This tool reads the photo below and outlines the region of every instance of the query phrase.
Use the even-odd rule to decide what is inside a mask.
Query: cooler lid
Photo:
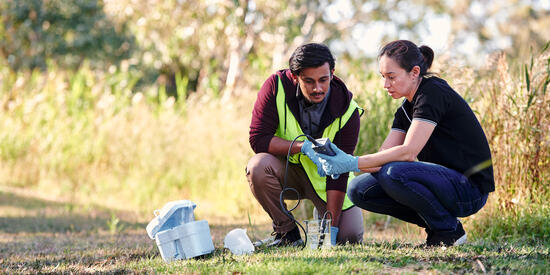
[[[194,202],[187,200],[179,200],[166,203],[161,210],[154,210],[155,217],[149,223],[146,228],[148,234],[151,239],[154,239],[156,234],[160,231],[168,229],[184,223],[190,222],[194,220],[193,210],[195,209],[196,205]],[[176,221],[170,218],[175,214],[173,213],[181,213],[180,220]],[[171,224],[166,224],[169,220]]]

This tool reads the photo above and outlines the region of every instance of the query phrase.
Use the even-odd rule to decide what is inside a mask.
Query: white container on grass
[[[156,217],[147,225],[147,232],[150,238],[155,240],[164,261],[168,263],[174,260],[191,258],[211,253],[214,249],[209,227],[207,220],[195,221],[193,211],[197,204],[187,200],[168,202],[162,209],[154,212]]]
[[[254,246],[250,240],[246,233],[246,229],[237,228],[232,230],[225,236],[224,241],[224,247],[230,249],[231,252],[236,255],[251,254],[254,252]]]
[[[156,234],[156,243],[160,251],[162,257],[165,262],[169,262],[180,259],[187,259],[211,253],[214,249],[213,243],[211,238],[209,226],[207,220],[201,220],[187,223],[168,230],[162,231]]]

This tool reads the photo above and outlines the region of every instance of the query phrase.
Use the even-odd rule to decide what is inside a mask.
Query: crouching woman
[[[365,210],[388,215],[425,228],[427,235],[426,245],[458,245],[466,242],[466,234],[461,223],[457,218],[469,216],[480,210],[486,204],[488,193],[495,190],[490,150],[486,137],[480,124],[470,107],[462,97],[450,87],[446,81],[428,72],[434,57],[433,51],[427,46],[418,47],[410,41],[400,40],[389,43],[382,48],[379,55],[379,69],[384,81],[384,87],[390,96],[396,99],[405,98],[395,113],[392,128],[378,152],[357,157],[345,153],[334,146],[337,156],[316,155],[328,175],[351,172],[369,172],[356,177],[348,186],[348,195],[354,204]]]

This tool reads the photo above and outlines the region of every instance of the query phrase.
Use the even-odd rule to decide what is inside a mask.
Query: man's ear
[[[297,76],[293,74],[291,74],[291,78],[292,78],[294,84],[297,84],[298,80],[297,81]]]
[[[332,80],[334,76],[334,69],[332,69],[331,72],[330,76],[330,80]]]

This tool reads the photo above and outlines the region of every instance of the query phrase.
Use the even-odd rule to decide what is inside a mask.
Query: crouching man
[[[254,106],[250,128],[249,139],[252,148],[256,154],[250,159],[246,168],[246,174],[253,195],[272,219],[275,238],[268,246],[296,246],[303,243],[298,227],[280,206],[280,194],[284,187],[296,189],[301,199],[310,199],[321,216],[328,210],[332,214],[331,239],[332,244],[357,243],[362,241],[363,231],[363,221],[361,210],[352,204],[346,195],[347,182],[354,176],[348,173],[342,174],[336,179],[325,177],[320,165],[306,156],[313,156],[312,143],[301,137],[291,146],[292,140],[302,134],[307,134],[315,138],[328,137],[337,147],[352,155],[358,140],[360,110],[343,81],[334,75],[335,60],[327,46],[315,43],[310,43],[297,48],[289,59],[289,69],[277,71],[265,81],[259,92]],[[297,199],[298,194],[292,191],[288,191],[284,193],[284,199]],[[291,153],[285,183],[285,166],[289,149]]]

